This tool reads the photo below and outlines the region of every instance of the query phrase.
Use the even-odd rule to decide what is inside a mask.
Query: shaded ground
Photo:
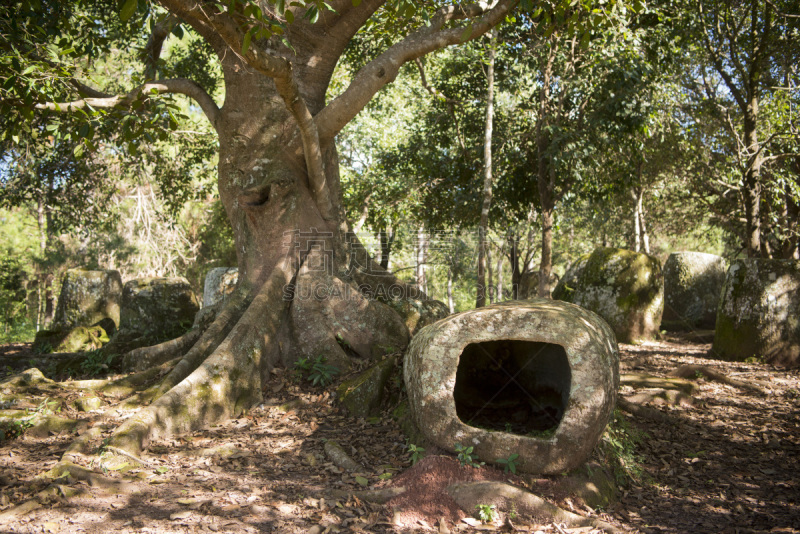
[[[9,532],[325,532],[353,532],[438,531],[437,518],[423,515],[413,525],[394,526],[392,510],[351,497],[337,497],[333,490],[354,491],[388,485],[411,465],[403,434],[389,416],[364,422],[343,416],[328,393],[297,383],[289,372],[276,374],[272,397],[240,419],[184,437],[155,443],[146,454],[147,466],[128,465],[105,476],[129,484],[122,493],[109,495],[100,488],[64,480],[63,492],[75,488],[83,493],[67,500],[56,493],[48,503],[0,529]],[[662,342],[635,346],[623,345],[623,371],[666,376],[683,364],[702,364],[744,382],[762,381],[766,394],[722,384],[697,376],[693,406],[652,406],[646,415],[627,416],[633,427],[648,433],[636,450],[644,469],[641,481],[627,488],[618,504],[596,514],[625,531],[658,532],[797,532],[800,527],[800,459],[800,379],[797,372],[778,371],[763,365],[720,362],[703,358],[710,346],[673,336]],[[50,484],[35,478],[55,464],[76,436],[62,432],[42,437],[28,435],[0,443],[0,511],[26,501]],[[77,412],[71,403],[83,393],[79,390],[57,393],[42,388],[14,408],[59,411],[58,415],[87,420],[79,433],[96,432],[95,444],[131,412],[112,408],[119,399],[103,398],[109,406],[93,412]],[[334,439],[365,468],[360,473],[346,473],[329,462],[323,450],[325,441]],[[12,360],[24,368],[32,356],[27,346],[0,347],[0,376]],[[548,532],[571,531],[555,525],[533,525],[521,519],[517,527]],[[583,515],[590,514],[578,504],[561,499],[560,505]],[[77,456],[75,462],[92,469],[91,456]],[[474,528],[463,524],[458,527],[466,532]],[[46,396],[57,403],[41,404]],[[635,393],[626,388],[622,395]]]

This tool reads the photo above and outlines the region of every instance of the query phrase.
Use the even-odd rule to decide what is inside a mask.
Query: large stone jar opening
[[[468,344],[460,355],[453,395],[459,419],[467,425],[488,430],[500,431],[527,436],[536,436],[553,433],[561,421],[567,406],[571,384],[571,371],[567,355],[563,346],[551,343],[516,340],[495,340]]]

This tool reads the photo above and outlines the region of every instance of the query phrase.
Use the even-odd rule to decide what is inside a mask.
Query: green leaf
[[[120,19],[125,22],[132,17],[136,10],[137,6],[137,0],[126,0],[122,7],[120,11]]]
[[[243,39],[242,50],[242,54],[246,54],[249,48],[250,47],[252,34],[249,30],[245,35]]]
[[[469,24],[464,30],[461,35],[460,40],[464,41],[468,39],[472,33],[473,31],[473,26]]]
[[[352,0],[352,3],[353,7],[358,7],[360,5],[361,1],[362,0]]]
[[[76,158],[80,158],[83,154],[84,153],[84,149],[83,144],[77,144],[74,149],[73,151],[74,155]]]
[[[295,18],[294,13],[291,11],[286,11],[285,13],[285,17],[288,23],[293,23]]]
[[[316,6],[312,5],[306,12],[305,17],[309,19],[312,24],[316,23],[318,21],[320,13],[319,12],[318,8]]]
[[[365,487],[369,484],[368,480],[364,477],[360,476],[355,476],[355,481],[360,485]]]

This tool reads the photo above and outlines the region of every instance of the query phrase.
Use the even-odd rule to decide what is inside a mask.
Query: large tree
[[[238,413],[261,399],[261,389],[273,367],[303,357],[325,356],[338,362],[348,357],[336,341],[345,343],[363,358],[373,356],[375,346],[408,334],[386,334],[406,327],[391,307],[364,296],[384,293],[388,285],[402,289],[391,294],[407,298],[420,296],[372,263],[349,231],[343,212],[335,136],[395,76],[402,65],[432,51],[479,37],[503,20],[519,1],[507,0],[466,4],[338,0],[293,2],[236,0],[223,4],[198,0],[161,0],[149,10],[152,33],[141,54],[144,63],[137,83],[114,94],[91,86],[87,63],[66,69],[52,48],[62,34],[92,52],[92,48],[71,31],[79,22],[47,32],[25,27],[12,11],[5,12],[3,48],[17,59],[6,63],[3,110],[19,110],[5,120],[37,133],[36,121],[66,112],[86,116],[89,125],[103,113],[151,113],[150,127],[161,118],[169,122],[173,116],[156,95],[183,94],[194,100],[214,127],[219,139],[218,190],[233,229],[240,273],[238,289],[206,329],[140,352],[136,358],[156,362],[182,357],[160,385],[151,404],[121,426],[109,441],[108,450],[137,455],[152,438],[192,429]],[[159,58],[164,41],[179,23],[200,35],[218,58],[224,78],[225,101],[220,106],[201,84],[187,78],[160,78]],[[341,94],[325,102],[333,70],[355,33],[376,16],[392,27],[390,41],[361,67]],[[80,18],[85,26],[104,20],[81,2],[54,4],[24,1],[14,7],[21,11],[50,11],[49,16]],[[121,7],[122,19],[143,20],[146,3],[126,0]],[[47,83],[31,83],[32,72],[44,73]],[[159,7],[168,10],[166,16],[155,17]],[[53,43],[36,43],[50,37]],[[88,137],[85,146],[95,148]]]

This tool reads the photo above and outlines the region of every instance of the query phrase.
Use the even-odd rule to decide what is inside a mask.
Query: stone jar
[[[414,421],[427,439],[441,448],[456,453],[458,447],[471,447],[478,460],[491,463],[518,453],[516,465],[521,471],[540,474],[556,474],[576,468],[587,460],[601,436],[614,408],[619,379],[619,355],[613,331],[598,315],[572,304],[544,299],[506,302],[453,315],[424,328],[412,339],[404,363],[404,376]]]

